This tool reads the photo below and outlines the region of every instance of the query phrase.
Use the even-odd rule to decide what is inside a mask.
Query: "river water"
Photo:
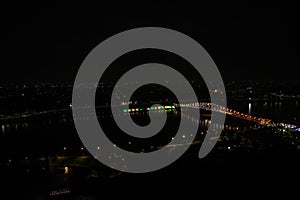
[[[255,116],[260,117],[267,118],[272,120],[276,122],[285,122],[287,123],[299,125],[300,123],[300,102],[296,100],[292,100],[288,101],[275,101],[271,102],[265,101],[250,102],[240,101],[229,101],[228,103],[228,107],[236,110],[242,112]]]

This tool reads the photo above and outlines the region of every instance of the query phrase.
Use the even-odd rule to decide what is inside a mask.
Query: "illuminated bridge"
[[[240,118],[246,120],[253,121],[251,122],[256,122],[263,125],[268,125],[272,124],[272,120],[259,117],[256,117],[228,108],[214,104],[205,102],[200,102],[202,103],[197,103],[179,104],[175,104],[172,106],[155,106],[148,108],[140,108],[124,109],[123,112],[131,112],[129,113],[135,112],[139,112],[145,110],[149,111],[154,110],[163,110],[176,109],[177,107],[188,108],[192,108],[205,110],[209,111],[218,112],[233,116],[233,117]]]
[[[284,127],[286,129],[293,129],[300,132],[300,128],[295,125],[288,124],[284,123],[276,123],[274,122],[270,119],[259,117],[254,116],[244,113],[225,107],[211,103],[205,102],[199,102],[201,103],[196,102],[196,103],[179,104],[179,105],[175,104],[172,106],[159,106],[147,108],[145,109],[149,111],[154,110],[161,110],[176,109],[177,107],[188,108],[192,108],[205,110],[210,111],[217,112],[229,115],[233,117],[242,119],[261,124],[262,125],[275,127],[278,126]],[[125,109],[122,111],[127,112],[136,112],[143,111],[143,108],[134,108],[132,109]]]
[[[147,108],[138,108],[124,109],[125,104],[115,107],[120,107],[120,111],[122,111],[125,113],[149,112],[154,111],[160,111],[164,110],[166,111],[176,109],[179,107],[186,108],[193,108],[222,113],[233,117],[242,119],[261,124],[262,125],[275,127],[278,126],[284,127],[286,129],[292,129],[300,132],[300,128],[295,125],[288,124],[282,123],[276,123],[269,119],[264,118],[260,117],[257,117],[244,113],[225,107],[211,103],[205,102],[197,102],[195,103],[177,104],[162,106],[154,106]],[[17,113],[10,116],[6,116],[0,115],[0,122],[15,121],[26,120],[26,118],[35,117],[41,117],[45,115],[62,114],[67,112],[71,112],[72,105],[70,105],[70,108],[45,111],[35,112]],[[91,113],[89,112],[95,108],[88,105],[84,107],[79,107],[74,109],[82,109],[86,114]],[[96,108],[110,108],[110,106],[97,106]]]
[[[211,103],[203,102],[199,102],[201,103],[183,104],[179,105],[182,107],[194,108],[206,110],[210,111],[223,113],[238,118],[254,122],[264,125],[270,125],[274,123],[269,119],[258,117],[252,116],[235,110],[218,105]]]

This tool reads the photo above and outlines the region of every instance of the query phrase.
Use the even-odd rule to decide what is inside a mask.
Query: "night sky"
[[[147,26],[156,26],[174,29],[188,35],[196,40],[207,50],[218,66],[225,80],[241,80],[245,79],[268,80],[297,79],[296,66],[294,62],[296,55],[291,35],[298,24],[294,22],[293,13],[286,10],[276,9],[242,9],[238,10],[206,9],[195,6],[173,5],[145,5],[137,9],[111,6],[88,9],[83,8],[51,9],[14,10],[3,19],[7,22],[2,32],[7,33],[5,38],[1,38],[4,45],[6,62],[2,64],[0,71],[1,82],[7,83],[12,82],[54,82],[73,83],[78,69],[87,54],[103,40],[115,34],[128,29]]]

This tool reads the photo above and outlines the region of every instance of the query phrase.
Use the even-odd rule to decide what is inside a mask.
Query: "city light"
[[[68,174],[69,172],[69,168],[68,167],[64,167],[64,174]]]
[[[123,110],[124,113],[137,112],[141,112],[145,110],[150,111],[166,110],[171,110],[177,108],[174,106],[156,106],[154,107],[140,108],[124,109]]]

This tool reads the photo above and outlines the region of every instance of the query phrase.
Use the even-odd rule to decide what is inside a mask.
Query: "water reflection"
[[[300,119],[300,110],[299,101],[282,100],[279,100],[275,101],[251,101],[253,102],[232,101],[228,103],[228,107],[237,111],[249,114],[251,113],[252,116],[260,117],[264,118],[271,119],[276,122],[282,122],[284,121],[288,123],[296,124],[300,123],[300,121],[295,122],[294,118]]]
[[[188,119],[189,121],[194,122],[193,124],[198,126],[199,124],[199,128],[205,132],[206,132],[211,125],[213,127],[213,131],[216,131],[220,129],[224,131],[236,131],[241,130],[245,128],[249,128],[251,127],[249,124],[249,123],[239,125],[233,124],[226,124],[224,125],[216,123],[212,123],[211,120],[207,119],[196,119],[188,115],[181,114],[183,115],[180,115],[184,118]]]
[[[251,102],[249,102],[248,107],[248,114],[251,115],[251,105],[252,107]]]

